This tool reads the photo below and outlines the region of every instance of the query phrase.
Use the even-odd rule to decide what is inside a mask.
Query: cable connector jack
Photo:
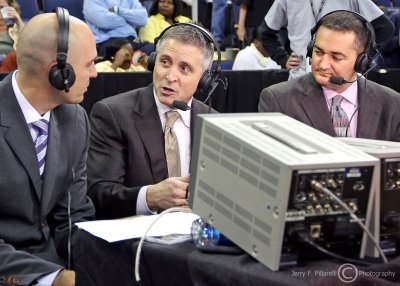
[[[316,180],[311,180],[310,184],[311,188],[312,188],[318,191],[323,191],[323,186],[321,182]]]

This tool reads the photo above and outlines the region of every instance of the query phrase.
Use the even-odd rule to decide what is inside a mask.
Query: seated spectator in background
[[[96,70],[99,72],[123,72],[146,71],[141,65],[135,65],[132,63],[132,59],[134,51],[132,45],[128,39],[124,38],[114,38],[110,40],[108,45],[106,48],[104,61],[98,62],[96,65]]]
[[[154,214],[162,210],[179,206],[187,206],[186,193],[189,180],[189,167],[192,142],[191,138],[196,115],[200,113],[208,113],[208,106],[193,98],[203,74],[212,66],[214,47],[194,25],[178,25],[167,30],[157,44],[153,76],[153,83],[148,86],[104,99],[94,104],[90,114],[91,130],[90,148],[88,158],[88,192],[96,207],[97,218],[114,218],[130,216],[138,214]],[[184,101],[191,109],[184,111],[174,108],[173,104],[175,100]],[[176,137],[170,144],[179,145],[174,147],[175,153],[165,146],[164,141],[169,141],[171,137]],[[176,123],[170,121],[175,115]]]
[[[0,72],[10,72],[16,70],[17,68],[16,51],[14,50],[9,53],[0,65]]]
[[[383,50],[382,54],[384,62],[383,65],[384,68],[400,68],[400,42],[399,38],[400,28],[400,12],[396,13],[392,14],[391,13],[390,18],[393,23],[395,27],[395,32],[390,42],[385,47]]]
[[[161,34],[162,31],[169,26],[176,23],[191,22],[190,18],[181,15],[182,11],[182,5],[181,0],[155,0],[150,11],[148,20],[146,25],[139,30],[139,36],[142,42],[148,41],[146,42],[154,43],[154,39]]]
[[[0,10],[4,7],[12,7],[12,8],[8,15],[14,19],[14,25],[8,28],[5,21],[3,18],[0,12],[0,62],[2,62],[9,53],[15,50],[19,34],[22,29],[24,25],[22,20],[19,15],[20,7],[16,0],[0,0]]]
[[[257,29],[254,29],[251,38],[253,38],[253,42],[248,46],[244,49],[239,51],[235,58],[233,65],[232,70],[256,70],[277,69],[281,69],[281,66],[271,59],[267,52],[265,50],[260,40],[257,36]]]
[[[265,88],[261,93],[259,105],[259,112],[280,112],[332,136],[354,137],[393,141],[400,141],[400,94],[389,88],[368,80],[364,77],[356,74],[358,72],[363,73],[373,66],[376,53],[378,52],[374,46],[374,38],[372,25],[350,11],[337,11],[323,17],[318,24],[312,51],[312,72],[301,77]]]
[[[114,38],[126,38],[131,41],[135,50],[141,45],[134,40],[138,37],[137,32],[138,29],[146,24],[148,16],[146,9],[138,0],[123,1],[113,0],[86,0],[83,5],[83,12],[86,22],[94,33],[99,57],[105,57],[105,49],[108,44],[108,41]],[[150,46],[149,52],[153,51],[153,46]]]

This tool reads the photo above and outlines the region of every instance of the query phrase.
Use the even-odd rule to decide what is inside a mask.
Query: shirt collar
[[[322,87],[325,98],[327,102],[331,102],[333,97],[339,94],[344,97],[347,101],[356,106],[358,105],[358,86],[357,81],[355,81],[344,91],[341,93],[339,93],[333,90],[329,89],[325,87]]]
[[[160,118],[166,118],[165,115],[167,112],[171,110],[178,111],[184,124],[186,127],[190,127],[190,117],[191,113],[190,112],[191,110],[184,111],[179,109],[174,108],[174,109],[160,102],[157,96],[154,87],[153,89],[153,94],[156,104],[157,108]],[[191,98],[188,104],[189,107],[191,107],[193,99],[194,98]]]
[[[250,49],[253,53],[253,54],[256,58],[261,66],[263,67],[267,67],[267,65],[273,60],[269,57],[265,57],[257,48],[254,43],[251,43],[250,45]]]
[[[41,119],[46,119],[49,123],[50,115],[51,111],[46,112],[42,117],[37,111],[29,102],[25,97],[20,89],[16,80],[16,75],[17,71],[15,71],[12,76],[12,85],[16,98],[25,118],[25,119],[27,123],[28,124],[32,123]]]

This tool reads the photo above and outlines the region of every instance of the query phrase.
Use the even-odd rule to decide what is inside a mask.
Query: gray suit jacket
[[[270,86],[262,90],[260,97],[259,108],[259,112],[280,112],[332,136],[336,136],[332,125],[331,118],[325,99],[322,88],[315,80],[312,74],[307,75],[285,82]],[[400,141],[400,94],[391,89],[360,77],[357,80],[358,86],[359,105],[358,116],[357,137],[382,140],[395,141]]]
[[[146,87],[138,89],[104,99],[94,105],[90,115],[91,129],[90,147],[88,161],[88,193],[95,205],[97,218],[111,218],[131,216],[136,214],[136,204],[139,191],[142,186],[158,183],[168,177],[167,166],[164,148],[164,137],[161,123],[153,95],[153,84]],[[194,127],[194,118],[198,113],[208,113],[208,107],[193,98],[191,117],[191,127]]]
[[[63,267],[67,253],[68,231],[68,191],[71,195],[71,214],[72,222],[84,220],[94,216],[94,207],[86,195],[85,163],[88,145],[88,119],[83,109],[77,105],[60,105],[52,111],[49,126],[48,144],[43,182],[40,179],[37,157],[33,141],[24,117],[13,91],[10,74],[0,82],[0,216],[0,284],[7,281],[17,285],[26,285],[43,276]]]

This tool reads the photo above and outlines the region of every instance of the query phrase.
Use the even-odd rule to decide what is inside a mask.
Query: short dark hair
[[[370,26],[369,22],[360,15],[354,12],[341,10],[330,13],[321,18],[319,23],[317,33],[320,27],[324,27],[331,30],[345,32],[354,32],[355,36],[355,45],[354,47],[358,54],[365,52],[368,54],[371,52],[370,50],[375,37],[374,32]]]
[[[19,15],[21,11],[19,3],[15,0],[6,0],[9,6],[13,7],[16,10]]]
[[[176,17],[181,15],[182,13],[182,4],[181,0],[172,0],[174,5],[174,9],[172,17],[174,21]],[[158,9],[158,5],[160,1],[161,0],[155,0],[152,5],[149,11],[149,15],[155,15],[159,13]]]
[[[132,45],[130,41],[126,38],[113,38],[109,40],[106,47],[105,48],[105,55],[104,60],[105,60],[113,61],[113,57],[114,59],[116,53],[121,49],[121,47],[127,44],[131,44]]]

